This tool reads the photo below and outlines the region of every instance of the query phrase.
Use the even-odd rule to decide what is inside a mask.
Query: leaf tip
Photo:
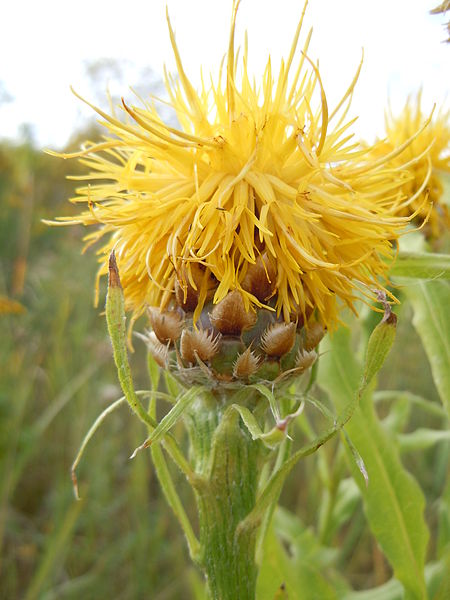
[[[392,312],[391,305],[387,299],[386,292],[383,290],[376,290],[376,295],[378,300],[383,306],[384,311],[384,315],[381,323],[386,323],[395,327],[397,323],[397,318],[396,314]]]
[[[109,275],[108,284],[109,288],[122,288],[121,284],[114,250],[110,253],[109,262]]]
[[[394,327],[396,327],[397,323],[397,315],[389,308],[389,312],[388,314],[385,310],[385,314],[382,321],[383,322]]]

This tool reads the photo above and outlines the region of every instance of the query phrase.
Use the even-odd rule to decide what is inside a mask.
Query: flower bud
[[[177,304],[186,312],[193,312],[197,306],[199,295],[197,289],[196,291],[188,281],[182,284],[177,279],[175,282],[175,293]]]
[[[253,352],[249,346],[243,353],[239,355],[234,364],[233,369],[233,376],[236,378],[247,378],[257,371],[260,363],[260,358],[256,356]]]
[[[291,323],[287,324],[283,322],[279,323],[276,323],[267,328],[261,339],[261,348],[268,356],[275,357],[280,357],[288,353],[294,346],[296,334],[296,323]]]
[[[220,334],[214,337],[214,333],[203,329],[193,330],[184,329],[181,335],[180,344],[180,352],[183,360],[194,365],[197,361],[197,356],[203,361],[208,361],[217,353],[219,346]]]
[[[210,315],[210,321],[215,328],[223,334],[228,335],[240,335],[242,331],[254,325],[256,321],[256,313],[251,311],[246,311],[242,295],[237,289],[228,293],[226,297],[214,307]]]
[[[302,373],[312,366],[316,360],[318,355],[314,350],[310,351],[303,350],[299,350],[297,354],[296,361],[296,367],[299,373]]]
[[[160,342],[164,344],[172,343],[178,340],[180,337],[183,325],[183,320],[177,311],[160,311],[154,308],[149,308],[148,312],[150,321],[152,328]]]
[[[207,280],[206,284],[207,288],[207,299],[211,297],[214,291],[217,286],[217,282],[211,273],[206,273],[205,266],[195,263],[191,263],[189,269],[189,274],[185,268],[183,274],[180,279],[175,279],[175,295],[177,303],[185,312],[194,312],[197,307],[200,295],[200,289],[206,276]]]
[[[149,352],[156,362],[160,367],[165,369],[168,365],[169,357],[168,348],[158,340],[154,332],[148,332],[146,336],[142,336],[147,346]]]
[[[266,301],[274,294],[276,273],[275,268],[268,258],[266,254],[258,257],[255,263],[250,265],[242,282],[242,288],[253,295],[262,302]]]
[[[313,322],[308,328],[305,328],[305,337],[303,345],[303,348],[308,351],[312,350],[317,347],[317,346],[324,336],[326,331],[322,324],[317,322]]]
[[[314,308],[307,304],[302,312],[301,307],[297,305],[292,313],[292,320],[297,320],[297,331],[303,328],[305,323],[309,320],[314,311]]]

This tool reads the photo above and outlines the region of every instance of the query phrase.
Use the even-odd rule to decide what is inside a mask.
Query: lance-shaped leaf
[[[274,418],[278,419],[280,416],[278,404],[272,391],[263,384],[253,384],[249,386],[255,389],[263,396],[268,400],[270,408]]]
[[[401,252],[397,258],[390,271],[390,276],[397,277],[419,279],[450,279],[450,255],[446,254],[423,253],[407,252]]]
[[[195,386],[186,392],[178,398],[173,408],[167,413],[145,441],[141,445],[136,448],[130,458],[134,458],[138,452],[160,441],[167,432],[172,428],[189,406],[198,396],[202,390],[202,386]]]
[[[389,402],[401,401],[408,402],[408,404],[413,405],[419,408],[429,414],[441,418],[446,416],[446,411],[441,405],[437,403],[407,391],[391,390],[376,391],[373,396],[373,399],[375,403],[383,401],[391,401]]]
[[[151,451],[152,459],[162,491],[169,505],[172,509],[182,528],[186,538],[191,559],[195,562],[198,560],[199,550],[199,542],[195,535],[190,522],[177,491],[163,454],[162,450],[159,444],[151,446]],[[152,417],[156,419],[156,397],[152,396],[149,406],[149,412]]]
[[[121,284],[114,251],[110,254],[109,265],[109,269],[108,290],[106,302],[106,317],[108,329],[112,345],[114,359],[117,369],[119,379],[123,392],[128,403],[135,414],[149,427],[154,428],[156,423],[143,408],[135,393],[128,358],[126,343],[126,325],[123,290]]]
[[[367,387],[384,363],[395,339],[397,318],[395,314],[391,312],[390,308],[387,308],[382,322],[376,326],[369,339],[367,348],[366,359],[362,383],[359,389]]]
[[[303,409],[303,403],[296,412],[289,414],[285,417],[277,422],[275,426],[269,431],[263,432],[255,417],[250,410],[245,407],[235,404],[231,406],[239,413],[253,440],[260,440],[270,449],[276,448],[287,436],[287,430],[289,423],[301,413]]]
[[[424,565],[428,536],[428,531],[424,518],[424,498],[419,486],[405,469],[400,461],[397,447],[390,436],[386,434],[374,411],[370,394],[365,394],[358,409],[346,426],[346,430],[363,461],[367,470],[369,481],[367,486],[352,457],[350,461],[353,474],[362,494],[366,514],[370,528],[391,564],[395,575],[403,583],[408,598],[427,598],[424,577]],[[324,344],[325,350],[319,366],[318,384],[327,392],[337,408],[343,407],[358,387],[362,370],[351,347],[349,330],[342,328],[326,340]]]
[[[153,391],[157,391],[160,378],[160,369],[158,365],[153,357],[149,351],[147,357],[147,364],[151,385]]]
[[[71,474],[75,497],[80,500],[76,471],[78,466],[88,444],[107,416],[113,412],[117,408],[126,401],[125,395],[122,397],[112,403],[105,409],[102,412],[96,419],[88,431],[83,440],[79,450],[71,468]],[[166,400],[170,397],[168,395],[160,392],[153,392],[152,395]],[[149,396],[150,392],[141,390],[134,393],[138,396]]]
[[[239,413],[253,440],[261,440],[268,448],[273,449],[277,447],[285,438],[285,432],[275,426],[273,429],[268,432],[263,432],[256,419],[248,408],[235,404],[231,406]]]
[[[450,283],[441,281],[417,282],[404,290],[414,309],[413,324],[422,340],[431,368],[433,378],[443,404],[446,408],[447,412],[450,418],[450,313],[449,309],[450,303]]]
[[[259,574],[257,586],[257,600],[337,600],[338,595],[331,584],[327,582],[321,570],[321,565],[308,560],[296,559],[291,558],[276,537],[274,531],[270,530],[266,539],[264,557]]]
[[[448,562],[443,560],[439,562],[429,563],[425,568],[425,578],[429,595],[434,600],[446,600],[449,596]],[[405,600],[405,596],[400,582],[394,578],[380,586],[362,591],[349,591],[341,596],[341,600]]]
[[[159,426],[158,436],[171,428],[170,419],[166,420],[163,426],[157,424],[154,418],[148,414],[139,401],[134,388],[128,357],[126,342],[126,323],[124,303],[124,297],[114,252],[110,254],[109,267],[108,293],[106,303],[106,316],[108,329],[113,349],[114,360],[117,368],[119,380],[126,399],[133,412],[144,422],[149,430],[153,431]],[[189,464],[183,455],[174,439],[168,434],[164,440],[169,455],[185,475],[190,482],[193,478],[193,474]],[[156,392],[152,392],[155,398]],[[183,407],[178,407],[178,411]],[[153,383],[156,384],[156,378]],[[165,427],[164,431],[160,431]]]
[[[424,450],[435,445],[437,443],[441,441],[450,441],[450,430],[436,430],[424,428],[420,428],[410,433],[397,435],[401,451],[407,451]]]

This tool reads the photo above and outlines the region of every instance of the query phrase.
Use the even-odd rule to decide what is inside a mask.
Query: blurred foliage
[[[182,534],[161,494],[149,458],[144,451],[132,462],[127,459],[146,433],[125,406],[109,416],[88,447],[79,471],[81,502],[74,501],[69,469],[86,431],[99,413],[120,395],[102,310],[93,308],[93,285],[96,268],[95,251],[80,256],[80,228],[48,228],[40,220],[74,212],[66,198],[73,196],[73,185],[65,176],[77,173],[77,164],[47,156],[29,140],[19,144],[4,142],[0,146],[0,296],[19,303],[26,310],[0,314],[0,598],[7,600],[113,599],[119,600],[204,598],[202,583],[190,566]],[[392,571],[368,527],[359,490],[352,479],[344,446],[337,438],[298,465],[288,480],[281,499],[285,509],[278,511],[268,541],[264,565],[292,581],[319,580],[324,598],[372,598],[352,592],[382,585],[378,598],[402,598],[400,584],[391,579]],[[380,386],[390,392],[374,396],[376,409],[386,433],[398,445],[402,460],[418,482],[426,500],[426,521],[431,533],[427,556],[430,597],[445,598],[436,561],[444,554],[450,535],[449,487],[447,476],[449,461],[449,443],[426,439],[402,448],[400,436],[419,428],[441,430],[445,425],[427,357],[411,324],[411,309],[407,303],[400,310],[399,330],[395,346],[379,378]],[[144,351],[137,341],[137,351],[131,359],[139,390],[147,388]],[[178,473],[173,472],[186,505],[192,507],[192,500]],[[299,419],[299,435],[316,426],[315,419]],[[72,146],[95,133],[84,131],[72,141]],[[372,313],[360,316],[367,323],[379,318]],[[264,569],[268,587],[276,581]],[[405,388],[415,395],[395,394]]]
[[[154,599],[180,597],[186,578],[187,553],[179,530],[160,495],[148,457],[130,463],[127,459],[145,432],[125,408],[110,417],[102,435],[92,442],[80,471],[82,503],[75,503],[70,476],[70,466],[86,431],[101,410],[120,395],[102,311],[93,307],[93,284],[96,268],[95,253],[80,256],[80,231],[75,228],[51,228],[41,223],[41,219],[69,213],[72,209],[66,200],[73,194],[73,184],[65,179],[77,166],[51,157],[26,142],[20,145],[3,142],[0,147],[0,296],[19,301],[26,310],[21,314],[0,314],[0,598],[7,600],[19,598],[59,599],[142,598],[151,590]],[[135,360],[137,372],[144,367]]]

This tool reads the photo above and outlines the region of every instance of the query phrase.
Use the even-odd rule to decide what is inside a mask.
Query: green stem
[[[260,470],[260,460],[265,451],[263,444],[259,441],[254,441],[246,428],[242,426],[239,414],[222,400],[218,400],[211,395],[204,395],[191,407],[187,420],[195,469],[204,483],[196,489],[196,494],[199,514],[201,555],[200,563],[205,573],[211,598],[215,600],[255,600],[257,568],[255,562],[255,530],[239,533],[239,526],[252,510],[255,504]]]

